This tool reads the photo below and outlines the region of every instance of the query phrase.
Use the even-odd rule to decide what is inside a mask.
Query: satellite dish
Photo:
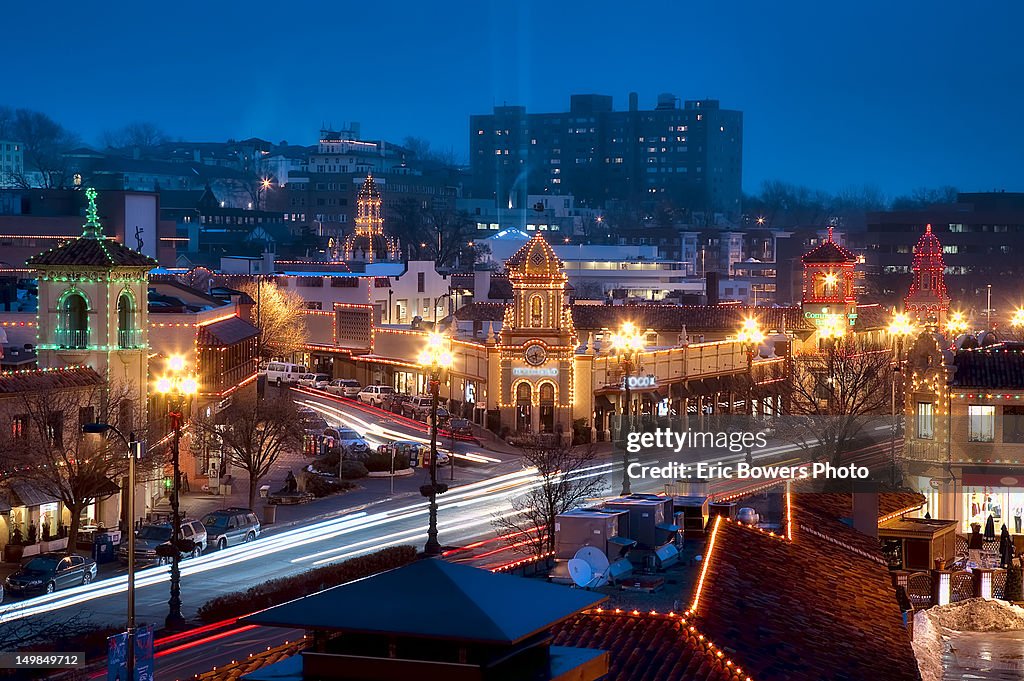
[[[576,552],[573,559],[569,560],[569,570],[577,585],[586,588],[600,587],[608,583],[608,569],[610,564],[606,555],[598,548],[591,546],[584,546]],[[590,579],[584,583],[577,580],[573,569],[574,562],[586,564]],[[585,573],[577,566],[581,576]]]
[[[591,567],[583,560],[574,558],[569,560],[567,565],[569,574],[575,584],[580,587],[584,588],[588,587],[593,580],[593,572]]]

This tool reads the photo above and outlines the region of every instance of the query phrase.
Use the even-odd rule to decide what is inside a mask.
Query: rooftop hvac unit
[[[629,512],[629,524],[628,537],[636,541],[639,548],[651,550],[669,541],[673,541],[679,528],[673,523],[673,506],[671,497],[651,495],[632,495],[611,500],[605,503],[604,509]]]
[[[613,510],[594,508],[579,508],[555,516],[555,558],[565,560],[574,558],[577,551],[586,546],[596,547],[607,555],[616,558],[621,557],[635,542],[628,536],[629,524],[628,512],[621,510]]]

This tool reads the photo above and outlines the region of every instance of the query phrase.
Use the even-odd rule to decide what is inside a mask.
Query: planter
[[[68,545],[68,537],[63,537],[61,538],[57,538],[47,541],[43,541],[39,543],[40,548],[40,552],[61,551],[65,550]]]
[[[944,570],[946,562],[945,559],[938,558],[934,560],[935,564],[935,569],[939,571]]]
[[[24,546],[20,545],[9,544],[4,547],[3,556],[4,562],[11,563],[20,563],[23,556],[23,552]]]

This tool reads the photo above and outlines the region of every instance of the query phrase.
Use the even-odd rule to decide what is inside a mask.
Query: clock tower
[[[565,289],[567,280],[561,262],[543,236],[537,234],[507,261],[506,265],[513,292],[512,302],[506,309],[498,346],[500,361],[500,404],[502,424],[518,432],[571,434],[574,396],[574,368],[577,338]]]

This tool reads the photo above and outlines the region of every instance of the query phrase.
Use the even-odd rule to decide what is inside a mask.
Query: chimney
[[[716,271],[709,271],[705,273],[706,285],[706,305],[717,305],[719,302],[719,273]]]
[[[878,538],[879,498],[878,491],[854,491],[852,495],[852,521],[854,529],[873,538]]]
[[[491,278],[491,270],[474,270],[473,302],[484,302],[490,300],[489,294]]]

